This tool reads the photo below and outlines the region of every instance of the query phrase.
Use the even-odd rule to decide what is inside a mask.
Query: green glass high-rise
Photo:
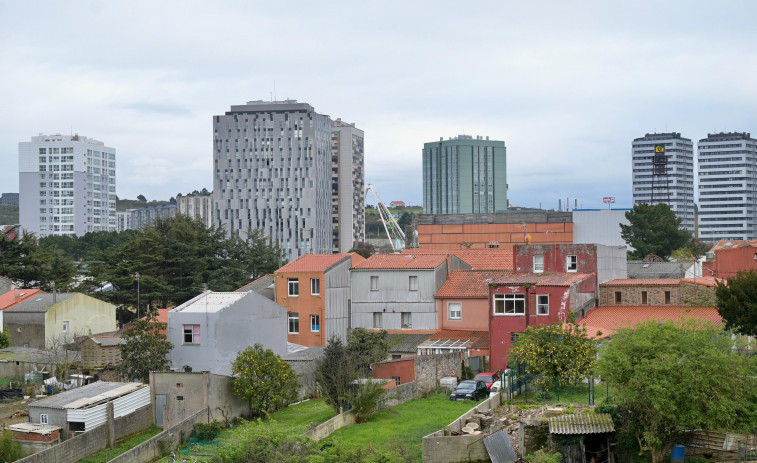
[[[504,142],[478,136],[459,135],[458,137],[423,144],[423,214],[442,214],[487,213],[501,212],[507,210],[506,146]]]

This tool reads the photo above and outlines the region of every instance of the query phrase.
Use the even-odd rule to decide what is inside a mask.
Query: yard
[[[441,429],[472,408],[478,402],[468,401],[450,401],[447,394],[439,394],[426,399],[415,399],[380,412],[370,418],[368,422],[339,429],[324,441],[342,441],[347,443],[362,446],[373,445],[382,446],[396,441],[407,445],[413,462],[420,462],[422,458],[422,437]]]
[[[589,388],[588,384],[581,384],[577,386],[563,386],[558,390],[553,388],[545,392],[534,387],[532,383],[528,383],[526,394],[522,393],[514,398],[511,402],[514,404],[523,404],[527,403],[536,404],[589,404]],[[594,387],[594,404],[599,405],[607,401],[608,393],[611,398],[612,391],[608,390],[607,383],[601,382]]]
[[[163,430],[154,426],[146,430],[136,434],[134,434],[119,442],[114,448],[106,449],[96,454],[81,460],[79,463],[104,463],[116,457],[156,435]]]

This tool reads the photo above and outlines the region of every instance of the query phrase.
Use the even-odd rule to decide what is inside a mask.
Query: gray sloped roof
[[[284,355],[282,359],[286,361],[310,361],[319,359],[323,356],[323,352],[325,348],[321,346],[308,347],[308,348]]]
[[[37,312],[45,312],[53,305],[69,299],[76,295],[78,293],[59,293],[54,295],[50,293],[40,293],[6,310],[7,313],[20,312],[32,313]]]
[[[684,278],[686,270],[693,264],[690,262],[654,262],[632,261],[627,261],[627,272],[628,278]]]
[[[234,291],[235,292],[248,292],[252,291],[260,294],[271,300],[275,300],[275,295],[273,286],[274,282],[274,275],[265,275],[249,283]]]
[[[66,391],[41,400],[30,403],[30,407],[64,409],[68,405],[83,399],[87,399],[102,395],[108,395],[110,392],[120,388],[124,388],[122,396],[144,386],[137,383],[109,382],[99,381],[91,384]],[[110,398],[116,398],[115,396]]]
[[[389,333],[387,337],[389,348],[389,352],[394,352],[417,353],[417,347],[432,336],[432,334],[423,334],[413,333],[409,334]]]
[[[604,433],[614,432],[614,425],[610,414],[592,413],[577,413],[557,416],[549,419],[549,432],[552,434],[563,434],[578,435]]]

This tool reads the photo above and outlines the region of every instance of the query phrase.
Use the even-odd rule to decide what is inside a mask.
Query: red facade
[[[704,276],[713,276],[719,278],[735,277],[739,271],[757,270],[757,246],[751,245],[728,249],[723,249],[715,251],[715,262],[703,262],[703,272]]]
[[[514,245],[514,273],[534,273],[539,271],[534,268],[536,256],[541,261],[543,266],[542,272],[597,274],[597,246],[592,244],[556,244],[550,245],[546,244],[536,245]]]

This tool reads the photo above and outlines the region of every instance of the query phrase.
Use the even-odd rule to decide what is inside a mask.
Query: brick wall
[[[24,458],[16,461],[18,463],[73,463],[96,453],[106,448],[108,440],[107,437],[107,425],[102,425],[98,427],[67,440],[57,445]]]
[[[604,286],[600,288],[600,306],[613,305],[632,306],[645,305],[681,305],[681,293],[679,285],[671,286],[653,286]],[[621,303],[616,305],[615,298],[615,292],[621,292]],[[642,304],[642,292],[647,291],[647,300],[646,304]],[[665,299],[665,291],[670,292],[670,302],[666,304]]]
[[[120,417],[114,420],[115,424],[114,428],[115,432],[115,438],[118,439],[145,430],[154,424],[154,417],[152,405],[146,405],[128,415]]]
[[[461,353],[457,352],[451,352],[451,353],[422,356],[415,357],[415,378],[416,388],[419,394],[439,387],[439,379],[446,376],[462,376],[462,360]]]

